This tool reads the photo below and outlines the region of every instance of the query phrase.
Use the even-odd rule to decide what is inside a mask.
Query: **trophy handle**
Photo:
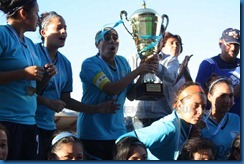
[[[128,21],[129,21],[127,17],[127,12],[124,10],[123,9],[120,13],[120,17],[122,21],[123,19],[123,15],[125,15],[125,19]],[[125,25],[123,20],[122,23],[127,32],[133,37],[134,37],[132,33],[130,32],[126,26]]]
[[[164,34],[167,28],[169,21],[169,19],[167,15],[165,13],[164,15],[163,13],[162,18],[161,30],[162,36]],[[166,19],[166,23],[164,27],[164,19]]]

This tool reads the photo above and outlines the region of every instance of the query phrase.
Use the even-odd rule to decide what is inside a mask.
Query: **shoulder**
[[[229,112],[227,113],[230,120],[238,122],[240,121],[240,116],[234,113],[231,113]]]
[[[128,61],[125,57],[118,55],[117,54],[115,58],[120,61],[128,63]]]

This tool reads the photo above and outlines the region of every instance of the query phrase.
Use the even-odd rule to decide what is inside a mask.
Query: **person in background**
[[[37,159],[38,149],[38,136],[35,118],[36,104],[37,104],[36,97],[36,81],[42,82],[44,70],[47,72],[48,77],[55,71],[55,67],[45,63],[45,67],[41,67],[37,57],[37,55],[34,43],[24,35],[25,32],[30,31],[35,31],[38,24],[38,16],[39,8],[36,0],[0,0],[0,10],[7,15],[7,24],[0,26],[0,82],[0,123],[8,128],[9,136],[9,151],[7,159],[10,160],[33,160]]]
[[[113,149],[115,141],[118,137],[126,132],[123,107],[126,97],[132,100],[135,98],[135,92],[137,84],[133,84],[133,80],[138,76],[153,72],[157,69],[157,58],[142,62],[138,68],[131,72],[130,66],[124,57],[117,54],[119,46],[119,37],[117,32],[114,28],[106,27],[96,33],[95,40],[95,44],[99,52],[94,56],[88,58],[83,62],[81,67],[80,78],[82,82],[83,92],[82,103],[89,104],[96,104],[111,100],[116,100],[120,107],[115,114],[88,114],[81,112],[79,114],[77,124],[77,134],[84,144],[89,154],[96,156],[104,160],[113,160]]]
[[[67,131],[61,131],[63,132],[57,131],[54,135],[53,140],[52,138],[51,146],[50,150],[48,154],[48,160],[84,160],[85,158],[84,152],[84,148],[82,143],[77,137],[75,134]]]
[[[240,136],[240,134],[238,134],[235,138],[232,144],[230,152],[228,156],[228,160],[241,160],[241,151],[240,153],[241,149],[241,145],[240,141],[241,143],[240,139],[241,141]]]
[[[241,62],[239,58],[237,58],[238,53],[239,55],[240,49],[240,38],[241,38],[239,30],[234,28],[228,28],[223,31],[223,32],[221,37],[219,41],[219,45],[221,50],[220,54],[211,58],[203,60],[200,65],[199,68],[195,81],[200,83],[204,89],[204,87],[208,79],[211,75],[213,73],[217,74],[219,76],[225,76],[231,79],[232,83],[234,87],[234,104],[231,108],[229,112],[237,114],[240,116],[241,107],[240,104],[240,90],[241,92],[240,85],[240,70]]]
[[[178,73],[179,65],[178,56],[182,53],[183,49],[182,44],[182,40],[180,36],[169,32],[166,32],[163,37],[160,41],[158,45],[159,52],[158,57],[159,55],[159,65],[158,69],[155,74],[157,78],[155,82],[163,84],[163,89],[164,97],[163,97],[156,101],[145,101],[141,100],[130,102],[125,103],[125,115],[131,115],[131,113],[135,113],[131,120],[133,125],[139,125],[139,120],[142,124],[142,128],[148,126],[153,122],[171,113],[173,109],[172,108],[174,94],[173,93],[173,84],[175,83]],[[139,57],[133,56],[133,61],[132,65],[134,69],[138,67],[137,66],[141,61]],[[134,130],[132,128],[128,131]],[[129,118],[126,119],[129,121]]]
[[[123,138],[118,142],[115,144],[114,151],[114,160],[147,160],[147,149],[145,145],[141,142],[140,142],[138,138],[129,136]]]
[[[177,160],[178,156],[183,144],[189,137],[191,130],[192,125],[196,124],[201,120],[203,113],[205,107],[207,102],[206,100],[206,96],[200,84],[190,82],[184,84],[177,92],[176,94],[173,108],[175,109],[172,113],[154,122],[150,126],[134,130],[123,135],[119,137],[116,141],[117,144],[123,137],[132,136],[137,137],[140,141],[144,143],[147,148],[148,152],[148,160]]]
[[[226,160],[231,148],[231,145],[236,135],[240,133],[240,117],[236,114],[229,112],[234,101],[234,91],[233,86],[231,81],[225,77],[221,77],[214,75],[212,75],[207,83],[208,89],[208,99],[211,105],[211,108],[208,113],[207,111],[204,115],[201,123],[193,127],[193,131],[198,132],[200,137],[207,138],[211,140],[215,145],[216,156],[216,160]]]
[[[40,21],[40,34],[42,38],[42,42],[35,45],[36,46],[41,64],[42,66],[46,63],[52,63],[56,68],[59,73],[52,77],[47,84],[47,85],[42,88],[38,88],[38,98],[37,96],[38,104],[36,114],[36,119],[39,132],[40,148],[39,155],[39,159],[43,160],[47,159],[47,151],[51,142],[52,136],[56,129],[55,118],[55,113],[61,111],[65,108],[75,111],[82,112],[90,114],[99,113],[109,113],[114,114],[117,107],[113,100],[102,103],[96,105],[92,105],[84,104],[72,98],[71,99],[72,85],[72,73],[71,64],[69,60],[59,51],[59,48],[64,47],[67,36],[67,26],[65,21],[63,17],[52,10],[51,12],[46,12],[41,14]]]
[[[8,155],[8,132],[6,128],[6,127],[1,124],[0,125],[0,160],[6,160]]]
[[[189,139],[184,143],[180,154],[177,160],[214,160],[215,158],[214,153],[215,155],[214,148],[214,144],[211,140],[204,138],[195,137],[190,139]]]

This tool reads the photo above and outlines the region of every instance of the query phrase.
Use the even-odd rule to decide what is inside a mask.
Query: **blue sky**
[[[167,30],[174,34],[178,34],[182,37],[183,43],[183,53],[179,56],[180,63],[186,55],[194,54],[189,63],[189,68],[194,80],[200,63],[204,59],[217,55],[220,51],[218,41],[221,36],[222,31],[227,28],[231,27],[240,29],[240,1],[236,0],[146,0],[147,8],[151,8],[157,11],[160,15],[167,14],[169,18],[169,24]],[[86,58],[96,54],[97,50],[94,43],[94,39],[96,32],[102,28],[105,24],[118,22],[120,18],[120,10],[126,10],[129,16],[135,11],[140,8],[144,0],[93,0],[89,1],[77,0],[38,0],[40,13],[47,11],[55,11],[64,17],[67,24],[68,36],[65,47],[61,48],[60,51],[72,62],[73,76],[73,91],[72,96],[78,100],[80,100],[82,96],[81,82],[79,78],[79,74],[82,62]],[[126,31],[122,25],[115,27],[119,34],[120,45],[118,54],[128,58],[136,52],[135,44],[131,36]],[[41,41],[38,33],[29,32],[25,34],[32,39],[35,43]],[[5,24],[5,16],[0,11],[0,24]]]

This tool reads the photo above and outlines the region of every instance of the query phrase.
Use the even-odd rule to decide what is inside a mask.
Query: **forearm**
[[[97,111],[96,105],[92,105],[84,104],[70,97],[66,98],[68,97],[62,97],[61,100],[65,102],[66,106],[66,108],[71,110],[79,112],[88,113],[93,114],[91,113],[96,113]]]
[[[23,69],[19,70],[16,70],[4,72],[0,72],[0,85],[9,83],[10,82],[17,81],[15,80],[20,80],[24,79],[23,73]]]
[[[46,74],[44,74],[44,76],[42,80],[43,81],[37,82],[37,93],[39,94],[44,90],[48,83],[51,78],[52,77]]]
[[[138,75],[139,74],[137,70],[132,71],[130,74],[129,74],[120,80],[113,83],[109,83],[105,85],[103,90],[109,95],[113,95],[112,96],[117,94],[123,91],[127,86],[133,82],[133,81]]]

